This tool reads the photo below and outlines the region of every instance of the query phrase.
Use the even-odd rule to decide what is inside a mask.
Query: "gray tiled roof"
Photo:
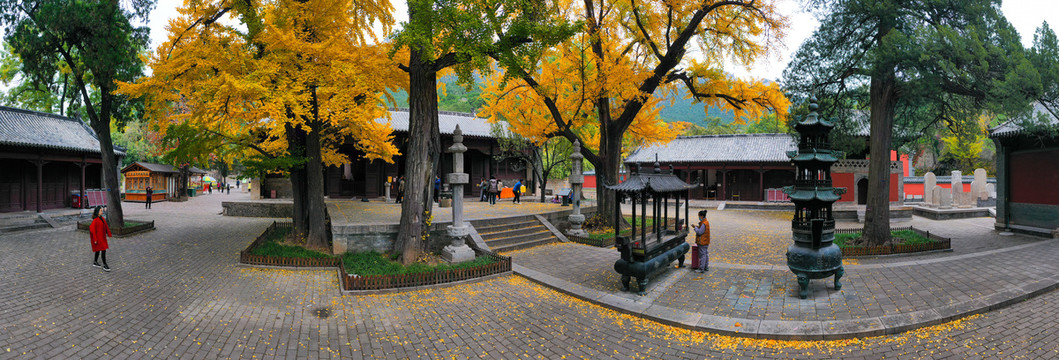
[[[995,127],[990,130],[990,136],[995,138],[1015,136],[1020,134],[1023,129],[1022,121],[1042,121],[1044,126],[1050,126],[1059,128],[1059,119],[1043,105],[1039,103],[1035,103],[1033,108],[1030,113],[1030,119],[1022,118],[1015,118]]]
[[[173,166],[164,164],[159,164],[143,162],[135,162],[129,165],[122,169],[123,172],[133,166],[136,165],[140,166],[149,170],[152,172],[163,173],[176,173],[177,171]]]
[[[656,153],[660,163],[724,162],[789,162],[786,152],[798,149],[794,140],[789,134],[730,134],[728,135],[714,135],[679,137],[667,144],[657,145],[640,149],[631,154],[624,162],[654,163]]]
[[[34,148],[54,149],[81,152],[100,153],[100,147],[99,142],[93,130],[79,120],[71,118],[45,113],[8,107],[0,106],[0,144]],[[119,149],[115,149],[115,153],[119,155],[125,154]]]
[[[439,114],[439,130],[441,134],[451,135],[454,131],[457,124],[459,124],[464,136],[472,137],[493,138],[490,131],[491,125],[486,119],[477,117],[472,114],[440,111]],[[409,128],[409,112],[406,110],[390,110],[391,126],[395,132],[407,132]],[[376,119],[377,122],[384,123],[386,119]]]

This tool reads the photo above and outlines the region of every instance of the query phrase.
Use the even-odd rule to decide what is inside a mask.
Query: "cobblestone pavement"
[[[808,299],[797,298],[797,280],[786,267],[784,254],[789,243],[789,211],[710,211],[712,238],[710,249],[711,272],[699,275],[686,269],[670,269],[652,277],[646,302],[690,312],[737,318],[765,320],[853,320],[935,309],[1018,288],[1024,284],[1059,274],[1059,245],[1054,241],[1018,235],[1001,237],[989,228],[975,225],[991,219],[958,220],[948,226],[927,220],[916,226],[929,226],[931,231],[953,238],[954,252],[945,255],[877,258],[871,261],[847,260],[842,291],[834,291],[832,279],[812,280]],[[536,271],[586,287],[643,302],[634,294],[620,292],[619,277],[612,267],[618,256],[617,250],[567,243],[513,253],[515,263]]]
[[[973,318],[893,336],[833,342],[785,342],[732,338],[674,328],[612,311],[550,290],[514,275],[441,289],[372,296],[341,296],[334,270],[287,271],[236,266],[237,254],[272,220],[219,217],[221,194],[193,198],[187,203],[157,203],[149,213],[127,204],[129,218],[157,220],[158,230],[127,238],[112,239],[108,259],[114,271],[108,274],[91,267],[86,234],[67,228],[0,235],[0,285],[0,358],[471,358],[636,358],[689,359],[742,357],[747,358],[911,358],[951,356],[961,358],[1054,358],[1059,356],[1059,292],[1052,292],[1022,303]]]

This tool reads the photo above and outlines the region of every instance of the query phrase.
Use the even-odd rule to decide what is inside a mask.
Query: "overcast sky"
[[[775,80],[781,78],[783,70],[793,54],[805,39],[811,35],[819,24],[812,15],[801,11],[798,0],[781,0],[780,10],[790,16],[791,26],[784,41],[786,49],[781,49],[767,59],[764,59],[750,69],[732,66],[725,70],[741,77],[751,77]],[[1054,31],[1059,23],[1059,0],[1003,0],[1002,10],[1010,23],[1012,23],[1022,37],[1024,46],[1032,46],[1033,34],[1043,21],[1047,21]],[[169,19],[177,15],[176,7],[182,4],[182,1],[160,0],[155,10],[151,14],[150,19],[152,50],[163,42],[168,36],[165,28]],[[395,16],[399,22],[407,20],[406,1],[394,0]]]

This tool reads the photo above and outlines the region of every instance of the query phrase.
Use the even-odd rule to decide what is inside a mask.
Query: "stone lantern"
[[[584,177],[582,173],[582,164],[583,158],[579,141],[575,140],[570,157],[572,161],[571,170],[569,181],[571,188],[570,198],[573,205],[573,211],[568,217],[571,227],[567,234],[572,236],[585,237],[590,236],[586,231],[581,228],[586,219],[585,215],[581,214],[580,208],[581,192],[584,181]]]
[[[447,175],[447,182],[453,186],[452,205],[453,222],[447,229],[447,234],[452,240],[451,244],[444,247],[441,253],[443,259],[451,263],[456,263],[475,260],[475,253],[466,243],[466,238],[471,234],[468,224],[463,221],[463,185],[469,183],[469,175],[463,172],[464,166],[463,153],[468,149],[462,144],[463,136],[458,124],[453,133],[454,144],[448,148],[448,152],[453,154],[453,172]]]
[[[787,263],[790,270],[797,276],[800,289],[799,296],[803,299],[807,298],[810,279],[821,279],[834,275],[835,290],[841,290],[840,280],[844,273],[841,250],[833,243],[835,223],[832,210],[834,202],[840,199],[840,195],[845,193],[846,188],[833,188],[830,168],[842,154],[831,149],[829,134],[835,124],[819,117],[816,111],[818,107],[815,97],[810,99],[810,115],[794,126],[800,137],[797,151],[786,152],[797,168],[794,186],[785,187],[783,191],[788,194],[795,206],[795,213],[792,223],[794,244],[789,247],[787,254]]]

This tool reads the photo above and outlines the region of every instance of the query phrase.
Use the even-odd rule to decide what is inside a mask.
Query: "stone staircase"
[[[17,213],[0,218],[0,233],[5,233],[53,227],[50,223],[36,213],[29,214]]]
[[[503,252],[529,248],[554,242],[558,240],[549,229],[544,226],[541,222],[532,216],[523,216],[510,218],[470,221],[485,242],[493,252]]]

